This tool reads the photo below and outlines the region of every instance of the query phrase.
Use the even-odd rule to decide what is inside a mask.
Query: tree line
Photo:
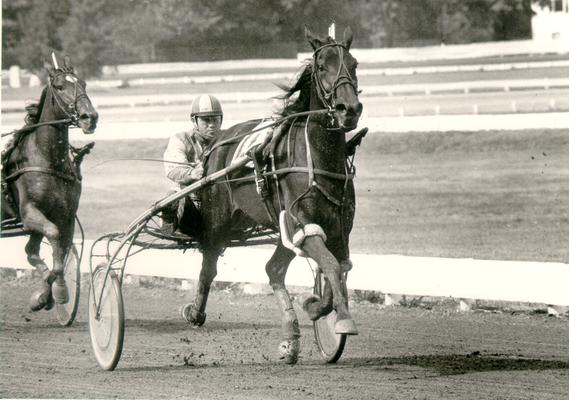
[[[195,60],[209,61],[213,59],[243,57],[254,54],[273,58],[288,57],[287,48],[294,52],[308,50],[303,34],[305,23],[314,31],[324,35],[331,20],[336,22],[339,32],[349,25],[354,31],[358,48],[414,46],[531,38],[531,0],[238,0],[12,0],[2,2],[2,69],[15,64],[31,70],[38,70],[52,49],[62,51],[71,56],[74,63],[84,76],[99,76],[103,65],[141,62]],[[254,53],[247,50],[260,50]]]

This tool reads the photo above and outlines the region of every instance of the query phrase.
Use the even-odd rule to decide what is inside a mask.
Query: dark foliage
[[[529,38],[531,34],[531,13],[530,0],[365,0],[356,1],[332,0],[242,0],[238,2],[230,0],[121,0],[12,0],[2,2],[3,19],[2,34],[2,68],[16,64],[36,72],[53,49],[72,55],[82,76],[97,76],[103,65],[137,62],[200,61],[245,58],[290,58],[299,51],[310,51],[303,35],[303,28],[306,23],[316,32],[325,32],[331,21],[335,21],[340,32],[347,26],[353,27],[359,47],[385,47],[516,39]]]

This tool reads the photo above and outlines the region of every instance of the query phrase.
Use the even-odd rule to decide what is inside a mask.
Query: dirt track
[[[349,339],[343,356],[336,365],[323,364],[315,344],[310,321],[299,311],[302,335],[301,359],[296,367],[283,365],[277,361],[276,347],[280,339],[279,319],[274,298],[269,295],[246,296],[218,290],[210,298],[207,323],[200,329],[189,328],[178,316],[177,307],[192,297],[192,293],[165,288],[124,287],[127,318],[124,351],[116,371],[108,373],[100,370],[92,354],[86,319],[85,296],[76,323],[70,328],[59,328],[53,313],[43,312],[33,314],[27,311],[30,282],[5,279],[1,284],[1,309],[0,354],[2,362],[0,397],[110,398],[169,398],[178,397],[216,399],[235,398],[252,399],[331,398],[344,399],[409,398],[506,399],[564,399],[569,397],[569,323],[567,319],[525,312],[484,312],[456,313],[454,303],[437,304],[432,307],[386,307],[366,302],[352,302],[351,306],[361,334]]]

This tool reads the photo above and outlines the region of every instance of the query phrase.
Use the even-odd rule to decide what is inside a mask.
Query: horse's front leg
[[[289,264],[295,256],[293,252],[284,247],[280,241],[278,246],[271,258],[266,265],[266,271],[278,305],[281,310],[282,322],[282,328],[284,339],[279,345],[279,356],[288,364],[295,364],[298,360],[298,355],[300,351],[300,341],[299,343],[300,332],[298,320],[290,297],[285,285],[285,277]]]
[[[313,258],[319,265],[327,279],[327,283],[331,290],[333,299],[333,306],[337,313],[337,320],[335,326],[335,332],[341,334],[357,334],[358,332],[355,324],[348,310],[347,299],[347,295],[344,290],[342,280],[342,267],[338,261],[328,249],[320,236],[308,236],[303,242],[302,247],[309,257]],[[309,313],[311,319],[317,319],[319,315],[313,315]]]
[[[197,290],[193,304],[184,305],[181,311],[183,316],[186,321],[195,326],[200,326],[204,324],[206,317],[205,311],[212,282],[217,274],[217,263],[220,253],[217,249],[204,249],[203,254],[202,267],[200,273]]]
[[[349,233],[348,231],[344,237],[328,238],[326,243],[328,248],[339,263],[340,265],[340,272],[345,295],[347,300],[348,296],[346,284],[347,274],[352,268],[352,263],[349,257],[349,250],[346,238],[348,237]],[[325,279],[322,298],[320,298],[313,296],[306,301],[303,306],[312,319],[314,320],[326,315],[333,310],[333,295],[330,284],[328,279]]]
[[[41,290],[33,294],[31,299],[30,306],[34,312],[43,308],[51,308],[53,300],[61,305],[68,301],[68,294],[64,278],[64,257],[70,245],[70,239],[66,237],[61,237],[60,229],[33,206],[26,206],[21,211],[22,219],[25,230],[32,232],[30,239],[26,246],[27,257],[30,264],[39,269],[43,276],[43,286]],[[46,236],[52,249],[53,263],[53,269],[50,271],[44,261],[40,258],[39,253],[42,237]]]

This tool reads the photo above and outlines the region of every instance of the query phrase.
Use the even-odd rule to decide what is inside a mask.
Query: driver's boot
[[[170,204],[165,207],[161,212],[161,216],[162,222],[161,227],[161,231],[163,234],[171,236],[176,231],[178,226],[177,221],[177,202],[174,202],[174,204]]]

